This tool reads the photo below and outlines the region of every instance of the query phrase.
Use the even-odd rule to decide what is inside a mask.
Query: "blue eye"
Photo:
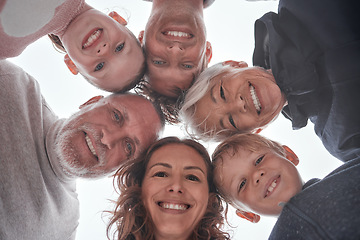
[[[103,68],[104,64],[104,62],[100,62],[102,63],[97,64],[94,70],[95,72],[101,70]]]
[[[239,193],[240,191],[245,185],[247,180],[245,179],[240,183],[238,191]]]
[[[121,43],[123,44],[118,45],[115,50],[115,52],[120,52],[124,47],[125,43]]]
[[[153,63],[156,65],[161,65],[165,64],[165,61],[155,60],[153,60]]]
[[[264,156],[263,156],[259,158],[258,158],[255,163],[255,167],[256,166],[263,160]]]
[[[121,126],[122,126],[124,122],[124,118],[122,114],[117,110],[116,109],[112,111],[112,119]]]
[[[133,155],[133,147],[131,143],[130,142],[126,142],[125,144],[126,150],[125,148],[126,154],[128,157],[129,157]]]
[[[192,65],[184,64],[183,67],[187,69],[192,69],[194,67]]]

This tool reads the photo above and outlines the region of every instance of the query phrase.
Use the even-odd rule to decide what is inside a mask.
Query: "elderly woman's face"
[[[272,74],[258,67],[247,68],[239,69],[235,72],[220,74],[211,80],[210,87],[207,93],[196,103],[195,122],[202,125],[203,128],[206,123],[206,128],[211,129],[215,128],[217,132],[227,129],[233,132],[250,132],[265,125],[275,118],[281,111],[286,101],[284,96],[275,81]]]
[[[164,145],[154,152],[147,165],[144,179],[142,185],[142,198],[145,206],[150,215],[155,227],[155,235],[156,239],[168,239],[172,237],[180,236],[187,240],[194,228],[199,222],[204,215],[207,207],[209,196],[209,189],[207,179],[207,169],[204,161],[197,151],[190,147],[182,144],[175,144]]]

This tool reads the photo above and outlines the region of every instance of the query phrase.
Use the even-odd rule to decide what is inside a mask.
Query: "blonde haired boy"
[[[360,157],[348,161],[321,180],[317,179],[312,179],[304,184],[295,166],[300,162],[295,153],[288,147],[256,134],[238,134],[229,138],[219,145],[213,154],[214,173],[215,183],[224,200],[236,208],[236,215],[255,223],[260,220],[259,214],[278,217],[278,220],[271,234],[269,239],[360,239],[360,220],[359,216],[360,212]]]

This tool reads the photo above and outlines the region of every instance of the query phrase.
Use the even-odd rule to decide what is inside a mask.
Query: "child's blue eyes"
[[[118,45],[115,50],[115,52],[117,52],[121,51],[124,47],[125,42],[124,44],[123,42],[122,44]]]
[[[102,63],[97,64],[94,70],[94,72],[99,71],[104,67],[105,63],[104,62],[100,62]],[[124,47],[125,43],[123,43],[119,45],[115,48],[115,52],[120,52]]]
[[[256,160],[255,165],[256,166],[263,160],[264,156],[262,156]]]
[[[239,193],[240,191],[245,185],[247,180],[245,179],[240,183],[238,191]]]
[[[101,70],[103,68],[104,64],[104,62],[100,62],[102,63],[97,64],[94,70],[95,72]]]

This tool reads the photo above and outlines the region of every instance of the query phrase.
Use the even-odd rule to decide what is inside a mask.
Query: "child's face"
[[[289,161],[284,157],[279,155],[268,149],[264,148],[255,152],[239,148],[239,150],[233,157],[226,152],[222,155],[223,162],[220,158],[215,170],[215,180],[218,185],[232,202],[235,207],[236,205],[239,209],[265,215],[279,215],[281,210],[279,203],[287,201],[302,189],[303,182],[294,164]]]
[[[230,73],[224,73],[214,77],[211,81],[209,89],[205,95],[196,103],[195,122],[206,124],[208,128],[215,127],[216,132],[226,129],[235,132],[251,132],[256,129],[265,125],[275,118],[281,111],[286,101],[272,74],[259,67],[253,67],[249,68],[239,68]]]
[[[135,76],[139,73],[144,60],[144,56],[141,47],[135,37],[128,31],[126,27],[99,11],[94,9],[90,9],[77,17],[69,26],[61,39],[67,52],[81,73],[94,85],[102,89],[110,91],[118,91],[129,85]]]

